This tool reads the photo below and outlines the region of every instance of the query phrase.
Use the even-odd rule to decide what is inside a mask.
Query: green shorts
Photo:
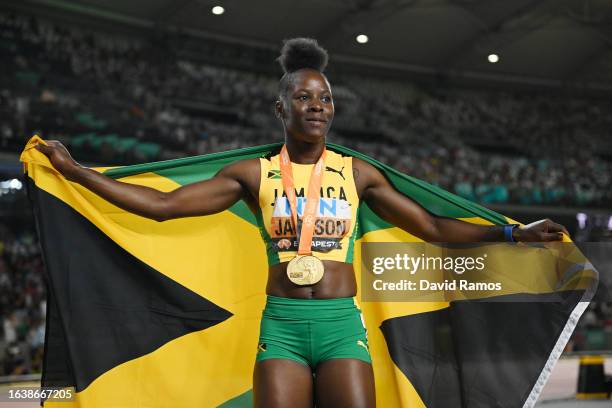
[[[371,363],[365,326],[360,310],[356,306],[353,298],[319,299],[299,299],[268,296],[260,327],[260,334],[256,361],[281,358],[290,359],[309,366],[314,370],[319,363],[336,358],[352,358]]]

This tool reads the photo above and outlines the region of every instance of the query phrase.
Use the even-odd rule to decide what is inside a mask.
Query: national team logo
[[[269,170],[267,174],[267,178],[270,179],[281,179],[281,171],[279,170]]]

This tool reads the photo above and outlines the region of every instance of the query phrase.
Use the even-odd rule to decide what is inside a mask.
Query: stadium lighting
[[[220,15],[224,13],[225,10],[224,7],[220,6],[214,6],[211,11],[212,11],[212,13],[216,15]]]
[[[367,43],[369,39],[367,35],[363,34],[359,34],[361,35],[357,35],[356,40],[358,43],[363,44]]]
[[[18,190],[22,188],[22,184],[21,181],[15,178],[9,181],[9,188],[16,189]]]
[[[23,186],[21,181],[19,179],[13,178],[13,179],[2,181],[0,183],[0,195],[7,193],[11,190],[20,190]]]
[[[488,55],[488,61],[491,63],[497,63],[499,60],[499,56],[496,54],[492,54]]]
[[[588,218],[586,214],[584,213],[577,213],[576,217],[579,224],[579,228],[583,230],[586,226],[587,218]]]

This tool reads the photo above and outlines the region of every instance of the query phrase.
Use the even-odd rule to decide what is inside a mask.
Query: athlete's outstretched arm
[[[184,186],[170,192],[164,192],[148,187],[129,184],[114,180],[93,170],[80,166],[70,155],[64,146],[59,141],[47,141],[47,146],[40,144],[35,147],[48,157],[55,168],[69,180],[80,184],[112,203],[125,210],[154,220],[161,221],[175,218],[213,214],[227,209],[248,193],[243,179],[259,172],[252,167],[259,164],[248,160],[234,163],[222,169],[211,179]]]
[[[474,224],[450,218],[439,217],[430,213],[417,203],[396,190],[380,171],[370,164],[359,159],[353,157],[353,169],[355,181],[362,198],[376,214],[386,221],[426,241],[433,242],[489,242],[505,240],[503,226],[489,226]],[[514,228],[513,237],[515,241],[554,241],[562,239],[562,233],[569,235],[566,228],[547,219],[533,223],[521,228]]]

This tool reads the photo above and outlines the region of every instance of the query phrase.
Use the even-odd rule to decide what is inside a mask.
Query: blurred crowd
[[[0,315],[2,319],[0,342],[0,375],[14,375],[40,372],[42,367],[42,361],[44,342],[46,307],[46,285],[43,277],[44,269],[37,240],[32,230],[16,234],[4,224],[0,224]]]
[[[166,159],[281,141],[282,128],[272,113],[279,73],[271,65],[275,57],[274,51],[191,38],[180,34],[125,35],[102,33],[78,26],[66,26],[25,15],[0,13],[0,55],[5,62],[0,68],[0,148],[19,152],[28,136],[34,133],[63,141],[77,159],[102,164],[123,164]],[[337,111],[329,140],[363,152],[417,178],[423,179],[471,200],[486,204],[493,203],[604,206],[612,204],[612,138],[608,135],[612,126],[612,103],[608,100],[552,94],[454,89],[425,88],[380,78],[338,74],[332,68],[329,73]]]

